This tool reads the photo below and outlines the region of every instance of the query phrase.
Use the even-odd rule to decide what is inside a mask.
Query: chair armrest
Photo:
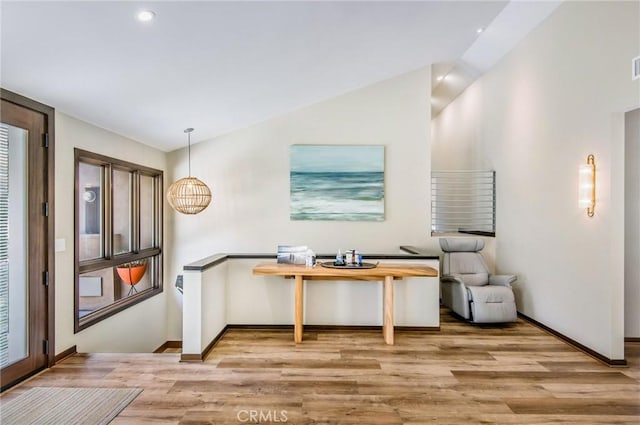
[[[471,317],[469,302],[468,291],[464,283],[459,276],[453,275],[445,275],[440,278],[441,284],[442,303],[458,314],[466,319],[470,319]]]
[[[514,275],[490,275],[489,278],[489,284],[492,285],[509,286],[512,282],[516,281],[517,277]]]
[[[460,275],[452,274],[454,275],[442,275],[440,280],[443,282],[450,283],[458,283],[464,286],[464,283]]]

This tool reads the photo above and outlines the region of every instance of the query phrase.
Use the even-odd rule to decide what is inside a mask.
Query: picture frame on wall
[[[384,201],[384,145],[292,145],[290,149],[290,220],[364,221],[383,221],[385,216]]]

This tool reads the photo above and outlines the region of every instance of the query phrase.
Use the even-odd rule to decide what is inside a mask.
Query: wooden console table
[[[303,265],[281,264],[273,262],[261,262],[253,268],[253,275],[272,275],[288,277],[295,277],[295,306],[294,339],[296,343],[302,342],[303,330],[303,281],[308,280],[344,280],[367,281],[383,281],[383,336],[386,343],[390,345],[394,345],[394,317],[393,280],[405,277],[438,277],[438,271],[430,267],[417,264],[380,264],[374,269],[343,269],[325,268],[318,264],[314,267],[307,267]]]

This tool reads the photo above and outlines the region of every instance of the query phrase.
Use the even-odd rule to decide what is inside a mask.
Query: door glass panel
[[[143,249],[155,247],[153,239],[155,222],[154,224],[155,213],[153,215],[154,207],[154,178],[149,176],[141,175],[140,178],[140,248]]]
[[[113,239],[114,249],[113,251],[115,255],[131,251],[131,172],[114,169],[113,174]]]
[[[29,296],[28,290],[27,259],[28,240],[27,225],[28,176],[27,161],[28,131],[23,129],[1,123],[0,128],[0,367],[5,367],[29,356],[28,338]]]
[[[99,258],[103,258],[103,237],[104,233],[102,212],[103,198],[103,176],[104,170],[102,166],[84,163],[80,162],[78,168],[79,176],[78,174],[79,189],[78,193],[79,217],[79,256],[81,260],[86,260]]]

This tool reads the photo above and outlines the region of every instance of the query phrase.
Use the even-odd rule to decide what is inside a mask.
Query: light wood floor
[[[296,424],[555,424],[640,424],[640,343],[627,343],[628,368],[610,368],[523,321],[504,327],[479,327],[460,322],[443,311],[441,332],[396,332],[396,346],[386,346],[379,331],[343,331],[307,332],[303,344],[294,345],[292,331],[230,330],[221,340],[204,364],[178,363],[179,353],[76,355],[3,395],[3,402],[35,386],[88,387],[139,387],[145,390],[111,423],[117,425],[151,423],[174,424],[230,424],[251,423],[251,411],[270,417],[272,422]]]

